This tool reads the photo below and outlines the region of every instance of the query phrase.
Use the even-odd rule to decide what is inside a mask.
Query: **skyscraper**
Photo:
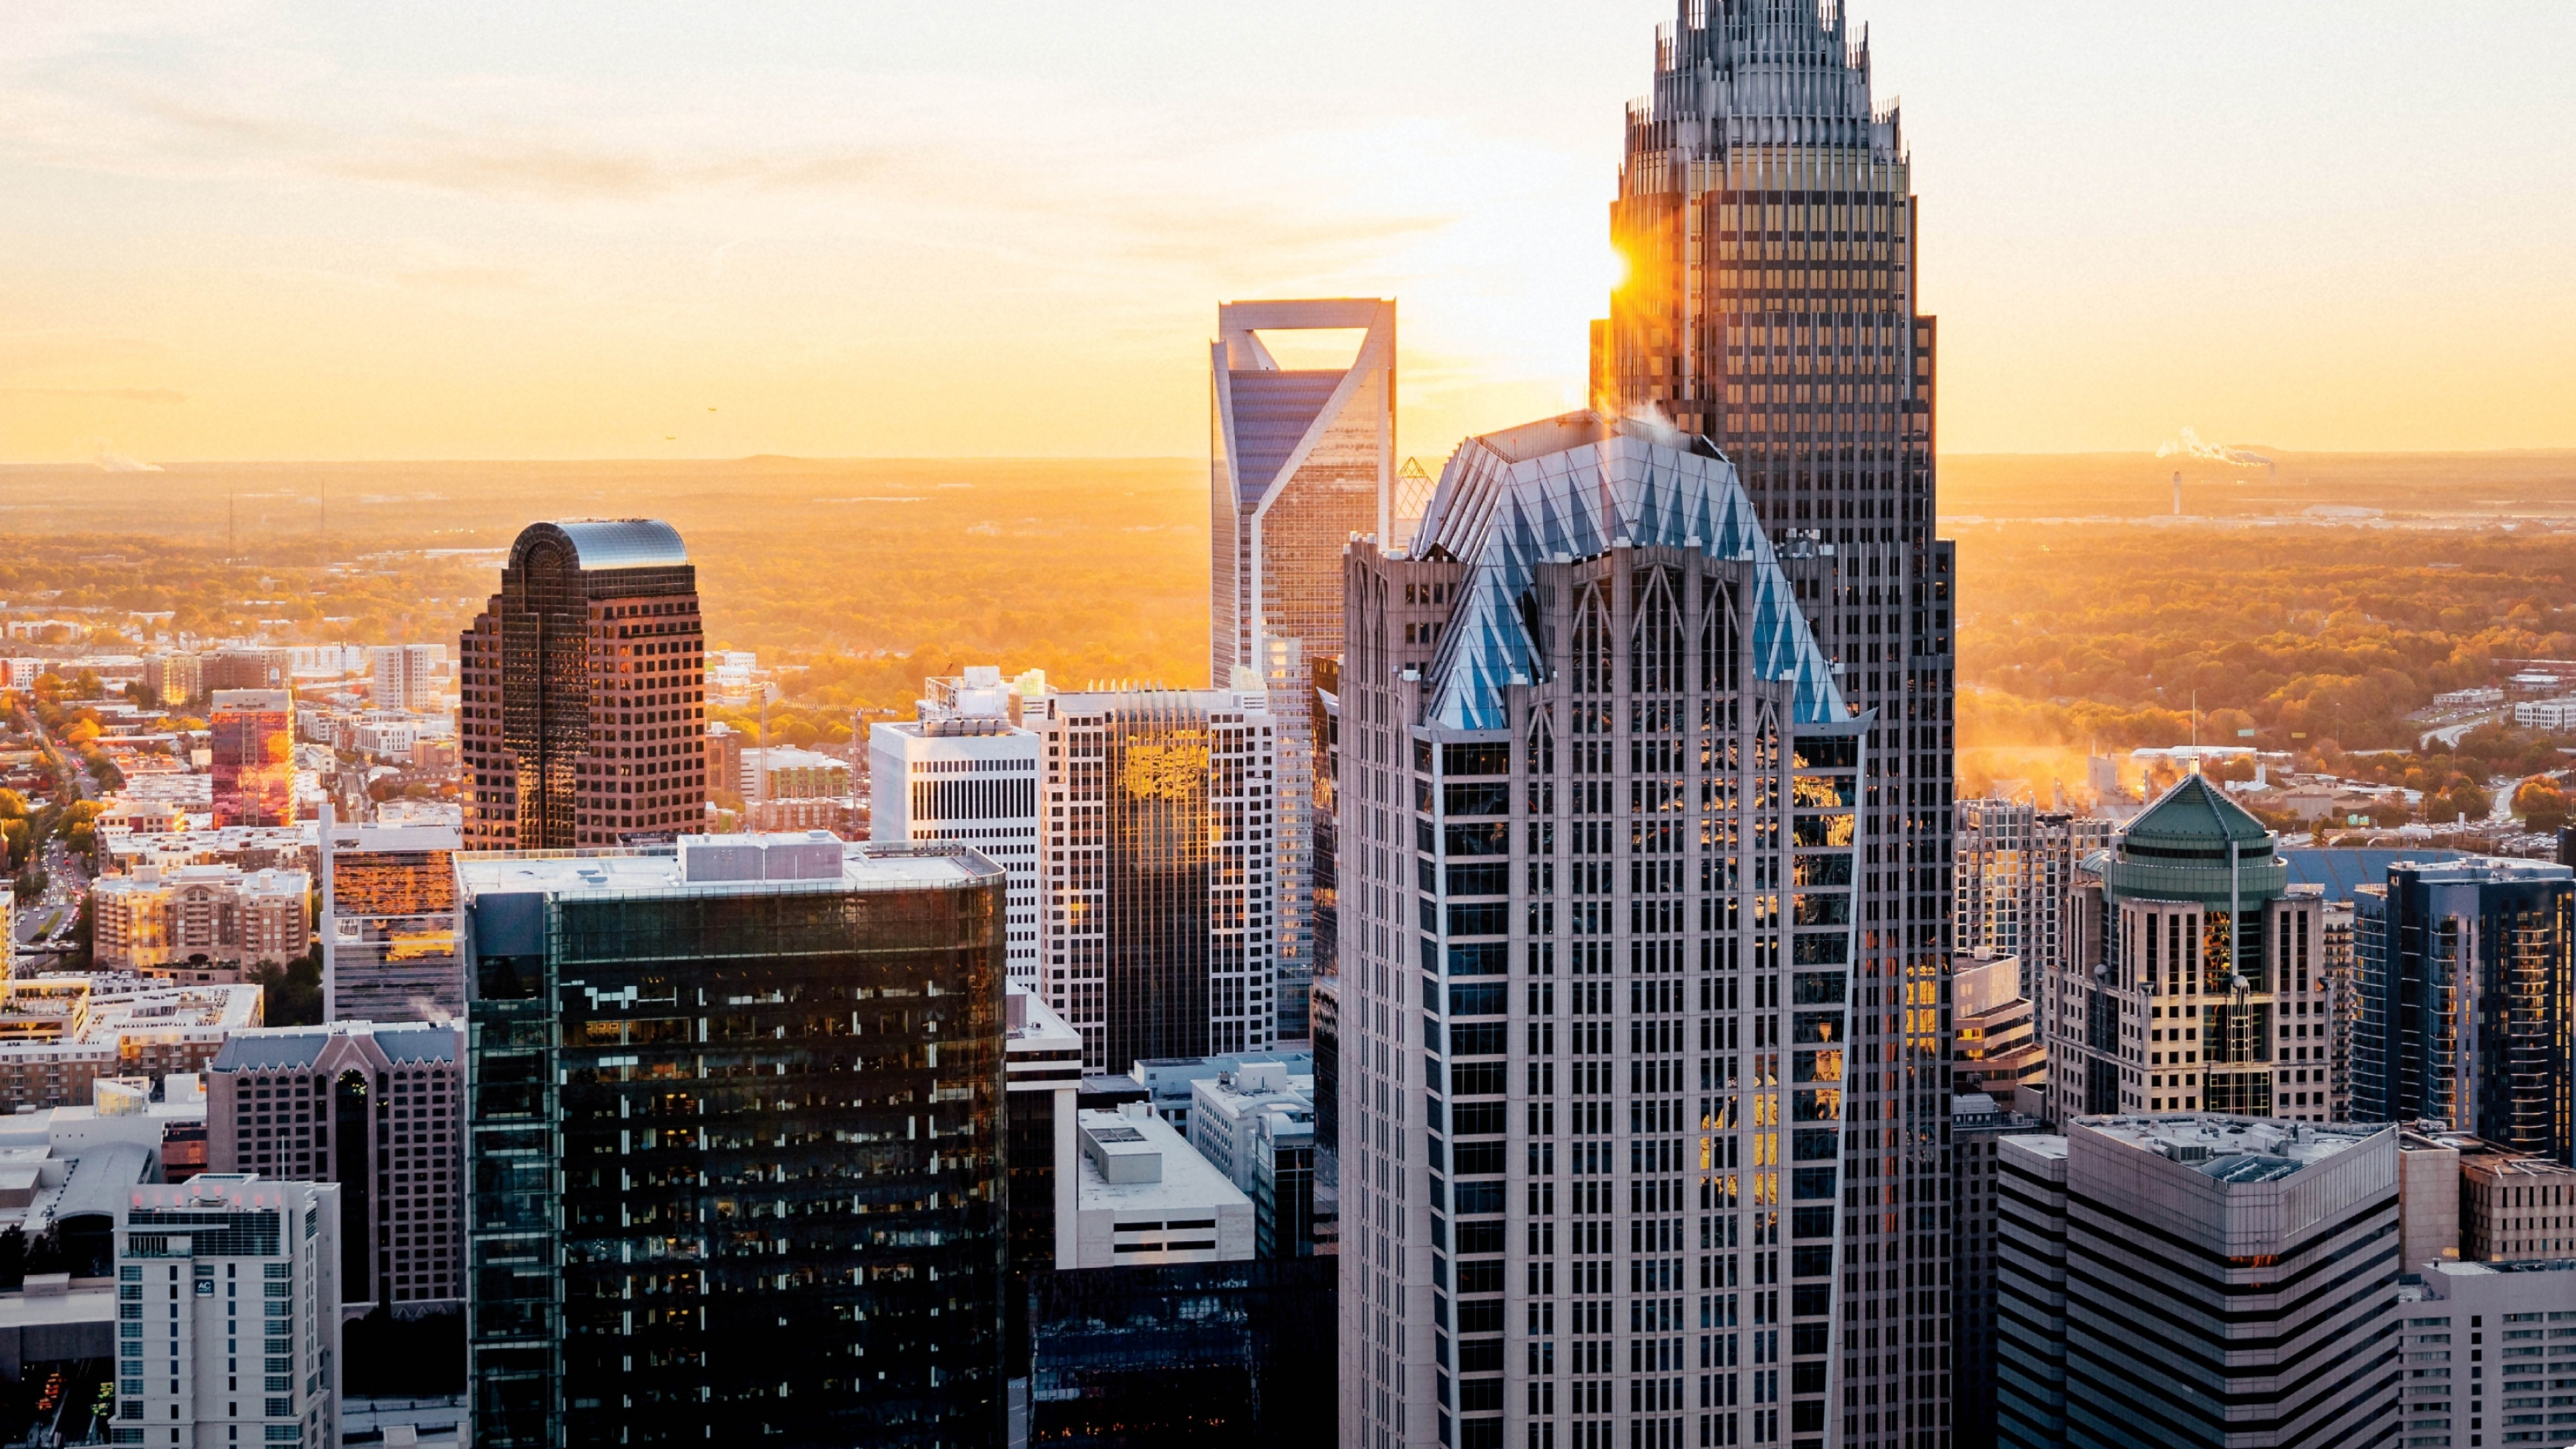
[[[467,849],[559,849],[662,837],[703,827],[707,783],[704,765],[703,633],[692,566],[676,530],[657,520],[531,523],[515,541],[498,591],[460,641],[460,730],[466,775],[464,838]]]
[[[1369,1449],[1822,1444],[1839,1429],[1853,1350],[1874,1354],[1903,1323],[1866,1325],[1846,1307],[1850,1245],[1933,1217],[1946,1186],[1907,1202],[1894,1162],[1946,1161],[1884,1122],[1845,1116],[1846,1091],[1886,1101],[1944,1081],[1940,1054],[1848,1056],[1851,1016],[1935,1012],[1938,979],[1912,980],[1884,946],[1906,897],[1859,856],[1856,812],[1880,778],[1871,717],[1848,708],[1730,464],[1702,439],[1584,412],[1469,440],[1450,460],[1411,553],[1352,548],[1341,700],[1340,1181],[1343,1443]]]
[[[2081,1030],[2051,1035],[2048,1083],[2053,1119],[2116,1112],[2213,1111],[2323,1123],[2330,1118],[2332,990],[2324,959],[2324,899],[2317,885],[2291,885],[2271,832],[2198,774],[2186,776],[2115,838],[2099,884],[2079,884],[2076,910],[2087,918],[2082,955],[2040,989],[2046,1000],[2082,1002]]]
[[[1286,791],[1272,775],[1288,754],[1264,692],[1139,690],[1055,693],[1023,721],[1044,741],[1042,997],[1083,1036],[1085,1067],[1092,1072],[1124,1071],[1138,1059],[1263,1050],[1271,1044],[1276,1010],[1277,938],[1286,865],[1278,854]]]
[[[2359,1010],[2352,1046],[2353,1116],[2359,1121],[2432,1121],[2505,1147],[2562,1161],[2571,1156],[2571,1012],[2576,1010],[2576,927],[2576,869],[2523,859],[2392,864],[2384,886],[2361,886],[2355,892],[2354,944]]]
[[[545,856],[497,853],[458,859],[460,919],[472,985],[468,1328],[479,1446],[645,1442],[997,1447],[1004,1439],[1004,875],[958,847],[856,845],[812,835],[689,837],[672,846]]]
[[[293,755],[294,699],[290,690],[236,689],[215,691],[209,723],[214,826],[286,826],[296,822],[295,769]]]
[[[875,723],[869,729],[870,836],[877,841],[955,841],[977,850],[1007,870],[1010,879],[1009,973],[1016,988],[1038,991],[1040,952],[1039,736],[1013,719],[1011,692],[996,667],[978,666],[958,678],[930,680],[915,720]]]
[[[1341,551],[1353,534],[1389,535],[1395,471],[1395,304],[1390,298],[1235,302],[1219,308],[1219,339],[1211,345],[1212,686],[1242,688],[1235,671],[1246,668],[1274,696],[1284,737],[1301,747],[1278,751],[1278,976],[1275,1034],[1303,1038],[1312,972],[1308,824],[1312,811],[1306,699],[1314,661],[1342,651]],[[1359,330],[1357,352],[1344,367],[1282,368],[1263,334]]]
[[[1873,778],[1859,820],[1862,868],[1899,893],[1862,969],[1911,983],[1915,1010],[1860,1015],[1852,1045],[1867,1060],[1927,1060],[1947,1055],[1943,977],[1951,955],[1952,545],[1934,538],[1934,319],[1917,313],[1916,205],[1896,111],[1874,107],[1868,45],[1850,43],[1843,5],[1826,0],[1679,0],[1674,26],[1658,35],[1650,99],[1631,107],[1611,231],[1627,270],[1595,339],[1595,407],[1658,416],[1713,441],[1733,463],[1847,699],[1874,713]],[[1857,1224],[1881,1272],[1860,1279],[1856,1320],[1877,1333],[1849,1364],[1858,1410],[1846,1412],[1845,1445],[1895,1449],[1946,1424],[1946,1376],[1937,1371],[1948,1320],[1937,1302],[1906,1285],[1951,1257],[1937,1211],[1949,1093],[1931,1074],[1855,1088],[1855,1116],[1886,1136],[1887,1205]]]

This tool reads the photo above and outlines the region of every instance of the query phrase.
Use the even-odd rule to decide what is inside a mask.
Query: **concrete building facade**
[[[2120,833],[2101,864],[2099,879],[2078,882],[2079,949],[2068,970],[2043,984],[2047,1000],[2080,1003],[2082,1029],[2050,1036],[2049,1090],[2053,1120],[2103,1113],[2213,1110],[2322,1123],[2329,1120],[2334,995],[2324,956],[2325,901],[2318,886],[2290,884],[2271,832],[2196,773],[2185,777]]]
[[[343,1022],[324,1027],[276,1027],[235,1033],[206,1072],[209,1170],[337,1184],[341,1226],[340,1295],[349,1304],[390,1304],[398,1316],[461,1304],[464,1294],[462,1248],[464,1224],[462,1040],[455,1026]]]
[[[1010,880],[1009,969],[1013,982],[1031,991],[1041,991],[1040,736],[1014,720],[1013,693],[996,666],[969,669],[961,679],[931,681],[913,721],[874,723],[870,728],[870,837],[878,841],[952,841],[973,847],[1004,868]]]
[[[125,875],[106,877],[92,883],[93,959],[101,967],[203,982],[238,982],[244,966],[285,963],[310,949],[309,877],[304,871],[269,869],[247,872],[228,865],[193,865],[170,868],[144,865]]]

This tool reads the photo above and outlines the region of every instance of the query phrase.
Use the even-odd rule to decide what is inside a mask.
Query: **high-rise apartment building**
[[[877,842],[952,841],[968,845],[1003,867],[1009,876],[1009,973],[1016,986],[1039,991],[1040,934],[1040,738],[1013,719],[1012,694],[996,666],[971,667],[959,679],[932,679],[912,721],[874,723],[869,731],[870,835]]]
[[[1882,1244],[1877,1273],[1905,1271],[1887,1241],[1937,1240],[1948,1169],[1941,1130],[1909,1142],[1901,1119],[1850,1116],[1849,1103],[1937,1090],[1948,1115],[1938,966],[1908,974],[1890,943],[1904,930],[1938,935],[1937,914],[1906,921],[1897,861],[1863,857],[1861,816],[1888,766],[1867,748],[1878,720],[1848,707],[1731,465],[1705,442],[1652,424],[1578,413],[1467,441],[1450,460],[1410,554],[1352,549],[1341,685],[1340,1287],[1345,1445],[1819,1446],[1902,1406],[1846,1390],[1859,1373],[1937,1372],[1938,1355],[1910,1349],[1905,1320],[1867,1322],[1850,1310],[1855,1242]],[[1856,1058],[1853,1023],[1903,1012],[1916,1029]]]
[[[200,659],[196,654],[175,651],[147,655],[144,660],[142,682],[166,705],[176,708],[196,698],[203,688],[203,671]]]
[[[336,823],[326,815],[321,828],[321,943],[325,1021],[449,1023],[463,1019],[465,991],[456,949],[453,856],[460,844],[459,831],[452,826],[395,826]]]
[[[1305,703],[1315,661],[1342,652],[1342,551],[1353,534],[1389,535],[1395,471],[1396,350],[1394,301],[1388,298],[1236,302],[1219,308],[1219,337],[1211,346],[1212,685],[1258,687],[1271,691],[1284,737],[1305,745],[1309,727]],[[1307,750],[1282,748],[1277,763],[1277,990],[1274,1035],[1304,1037],[1313,974],[1309,837],[1314,801]],[[1285,333],[1357,330],[1361,340],[1347,365],[1321,368],[1283,367],[1270,348]]]
[[[1288,809],[1277,762],[1289,756],[1263,690],[1140,690],[1053,693],[1022,720],[1042,741],[1041,996],[1083,1036],[1087,1071],[1124,1071],[1139,1059],[1265,1050],[1272,1041],[1286,860],[1279,854]]]
[[[1593,406],[1608,413],[1652,415],[1712,441],[1732,463],[1847,700],[1872,713],[1874,778],[1858,822],[1864,870],[1907,897],[1869,945],[1863,974],[1913,983],[1926,995],[1916,1011],[1858,1016],[1852,1049],[1890,1061],[1946,1052],[1939,982],[1950,961],[1954,550],[1935,536],[1934,320],[1918,312],[1916,201],[1896,110],[1874,105],[1869,49],[1847,35],[1847,6],[1825,0],[1678,0],[1673,26],[1657,35],[1650,97],[1630,107],[1611,234],[1626,271],[1594,340]],[[1936,1371],[1949,1321],[1937,1303],[1903,1285],[1950,1260],[1938,1214],[1859,1215],[1861,1261],[1876,1253],[1880,1274],[1859,1276],[1854,1322],[1877,1325],[1880,1347],[1853,1355],[1844,1445],[1910,1449],[1908,1438],[1944,1427],[1947,1377]],[[1930,1203],[1947,1173],[1939,1148],[1950,1107],[1947,1086],[1923,1074],[1881,1099],[1856,1088],[1854,1117],[1909,1145],[1884,1157],[1901,1176],[1885,1185],[1899,1200]]]
[[[209,725],[214,826],[284,826],[296,823],[295,769],[293,756],[294,698],[288,690],[228,689],[214,692]]]
[[[436,672],[444,660],[444,650],[434,643],[371,647],[367,652],[371,682],[370,701],[375,709],[420,712],[431,708],[436,698]]]
[[[693,568],[676,530],[658,520],[532,523],[518,535],[497,592],[459,642],[460,732],[465,773],[464,838],[467,849],[560,849],[660,838],[703,827],[706,795],[703,636]]]
[[[209,1170],[337,1184],[340,1296],[348,1303],[385,1303],[402,1313],[459,1305],[465,1292],[462,1277],[464,1101],[460,1031],[450,1026],[373,1024],[360,1021],[313,1027],[262,1028],[234,1033],[206,1072]]]
[[[687,837],[674,846],[556,855],[494,853],[459,857],[459,913],[471,998],[467,1316],[477,1445],[637,1442],[998,1447],[1005,1437],[1005,876],[982,857],[952,846],[851,844],[815,835]]]
[[[2114,827],[2111,821],[2060,811],[2045,811],[2021,801],[1974,799],[1957,801],[1954,838],[1954,941],[1960,954],[2019,957],[2036,980],[2039,972],[2063,970],[2074,949],[2072,899],[2076,867],[2086,857],[2109,846]]]
[[[117,1417],[108,1434],[111,1444],[214,1449],[247,1445],[332,1449],[341,1444],[342,1376],[338,1187],[208,1171],[177,1185],[129,1186],[115,1234],[119,1308]]]
[[[2041,989],[2049,1003],[2079,1003],[2081,1030],[2059,1030],[2049,1037],[2048,1088],[2054,1120],[2118,1112],[2216,1111],[2317,1123],[2329,1121],[2333,994],[2324,959],[2324,899],[2317,885],[2292,885],[2271,831],[2196,773],[2158,799],[2114,840],[2099,881],[2078,884],[2081,948],[2067,971],[2051,975]]]
[[[2001,1139],[2002,1213],[2000,1443],[2092,1449],[2403,1443],[2394,1422],[2405,1370],[2398,1347],[2397,1129],[2335,1126],[2201,1114],[2156,1114],[2076,1119],[2063,1135]],[[2037,1365],[2063,1365],[2061,1396]],[[2040,1300],[2050,1282],[2063,1285],[2062,1306]]]
[[[2353,1117],[2365,1121],[2431,1121],[2515,1150],[2566,1161],[2576,1145],[2570,1125],[2571,1032],[2576,1032],[2576,869],[2534,860],[2470,859],[2391,865],[2385,884],[2355,889],[2354,950],[2359,1008],[2352,1045]]]

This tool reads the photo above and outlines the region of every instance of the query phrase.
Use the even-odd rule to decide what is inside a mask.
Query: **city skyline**
[[[1204,390],[1189,360],[1213,296],[1395,295],[1407,312],[1403,453],[1437,459],[1460,437],[1581,402],[1584,330],[1616,276],[1601,230],[1624,101],[1669,4],[1628,0],[1612,11],[1311,8],[1250,18],[1131,6],[1114,21],[778,11],[729,29],[675,14],[612,27],[600,12],[324,15],[290,6],[21,15],[5,56],[0,218],[15,239],[0,360],[0,460],[225,458],[1187,455],[1201,450]],[[2015,5],[1960,13],[1893,1],[1859,8],[1940,199],[1923,213],[1924,308],[1948,322],[1944,442],[1970,451],[2147,450],[2181,435],[2302,449],[2568,446],[2568,302],[2549,265],[2576,194],[2557,135],[2576,101],[2540,67],[2576,37],[2576,16],[2524,6],[2515,32],[2308,6],[2096,17]],[[982,405],[994,362],[1046,381],[1008,411]]]
[[[1924,0],[1687,0],[1204,11],[1145,0],[1023,13],[813,4],[335,11],[300,0],[152,0],[0,20],[0,291],[0,599],[0,1344],[0,1441],[162,1446],[707,1444],[1415,1449],[2104,1449],[2303,1441],[2482,1449],[2576,1438],[2576,739],[2576,453],[2498,444],[2569,433],[2560,128],[2576,101],[2543,67],[2576,19],[2417,11],[1934,7]],[[185,439],[360,439],[382,461],[191,461]],[[648,449],[584,462],[390,460],[454,438]],[[2430,430],[2479,455],[2306,452]],[[2128,452],[1943,455],[1963,434]],[[788,456],[968,438],[974,457]],[[11,465],[30,437],[75,461]]]

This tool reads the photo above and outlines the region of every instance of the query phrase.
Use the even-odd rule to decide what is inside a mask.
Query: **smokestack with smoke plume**
[[[2272,459],[2245,449],[2206,443],[2199,439],[2193,427],[2181,427],[2179,438],[2159,445],[2155,452],[2158,458],[2181,457],[2243,467],[2261,466],[2270,469],[2275,466]]]
[[[93,458],[93,465],[102,472],[117,473],[162,472],[161,466],[138,460],[116,451],[105,443],[96,447]]]

